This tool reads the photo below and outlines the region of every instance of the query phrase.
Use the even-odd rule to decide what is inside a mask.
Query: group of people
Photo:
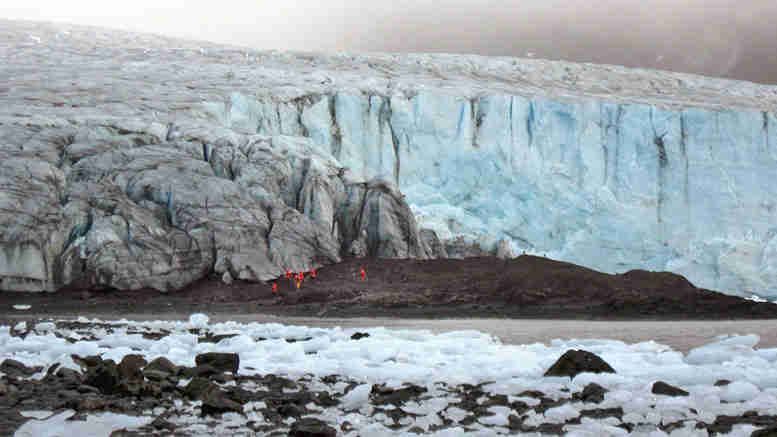
[[[296,288],[300,289],[302,284],[306,277],[306,272],[300,272],[296,273],[296,274],[287,268],[285,272],[285,279],[290,280],[296,281]],[[364,267],[360,267],[360,277],[362,281],[366,281],[366,271]],[[272,284],[272,289],[273,293],[278,294],[278,282],[274,281]],[[315,268],[308,272],[308,277],[312,278],[316,278],[317,272]]]

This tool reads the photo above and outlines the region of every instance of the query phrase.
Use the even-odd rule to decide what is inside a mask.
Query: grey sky
[[[0,17],[9,18],[61,21],[142,31],[256,47],[312,51],[352,51],[439,52],[526,56],[530,53],[537,57],[675,70],[777,84],[777,0],[383,0],[255,0],[249,1],[213,0],[125,0],[118,2],[99,0],[11,0],[12,5],[0,4]]]

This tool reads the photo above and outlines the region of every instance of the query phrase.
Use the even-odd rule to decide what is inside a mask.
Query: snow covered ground
[[[458,331],[437,334],[421,330],[392,330],[381,327],[358,330],[370,335],[355,342],[351,337],[355,330],[338,328],[327,329],[269,323],[211,323],[207,315],[195,314],[186,321],[103,321],[81,318],[77,321],[96,327],[89,330],[59,327],[53,322],[0,327],[0,362],[10,357],[29,366],[43,365],[43,370],[31,378],[42,378],[53,363],[81,371],[70,355],[98,355],[118,362],[127,354],[143,354],[148,361],[164,355],[176,365],[195,366],[195,356],[207,352],[238,352],[240,360],[239,374],[273,374],[299,380],[309,378],[309,389],[325,390],[341,400],[336,407],[320,408],[307,417],[317,417],[338,429],[346,420],[355,428],[343,436],[415,435],[407,430],[417,425],[430,435],[447,436],[461,435],[467,429],[478,435],[509,434],[511,407],[489,406],[490,414],[464,426],[454,426],[470,413],[450,405],[461,400],[448,387],[464,384],[481,385],[487,396],[506,395],[509,403],[519,399],[531,405],[539,401],[519,394],[534,389],[555,400],[570,396],[593,381],[608,390],[602,403],[595,405],[573,400],[540,413],[529,410],[523,424],[562,423],[586,410],[622,407],[623,417],[583,418],[578,425],[564,425],[568,435],[628,435],[627,431],[615,425],[628,422],[636,425],[631,435],[708,436],[708,430],[694,427],[697,422],[713,423],[718,416],[767,415],[777,412],[777,348],[756,348],[760,338],[755,334],[724,337],[684,354],[652,341],[633,344],[608,339],[595,340],[557,339],[548,344],[505,345],[492,336],[476,331]],[[131,417],[110,413],[90,414],[86,421],[66,421],[74,412],[69,410],[50,417],[48,412],[32,411],[25,413],[30,419],[14,436],[108,435],[104,430],[137,427],[149,423],[160,412],[148,411],[146,417]],[[190,435],[212,435],[241,429],[246,422],[262,423],[262,405],[246,404],[244,415],[225,413],[220,420],[199,417],[199,402],[178,403],[168,419]],[[403,418],[402,426],[392,429],[393,420],[370,403],[371,385],[383,383],[396,389],[409,382],[428,389],[422,398],[405,403],[401,409],[414,415]],[[597,354],[616,370],[615,374],[582,373],[574,377],[543,377],[544,372],[568,349],[583,349]],[[689,396],[670,397],[650,392],[655,381],[663,381],[689,392]],[[199,342],[192,328],[214,335],[238,334],[215,343]],[[738,423],[728,435],[748,436],[758,427]],[[324,384],[320,378],[335,374],[357,384]],[[658,428],[661,424],[682,423],[668,434]],[[433,431],[445,418],[455,421],[451,427]],[[167,333],[157,339],[147,333]],[[244,427],[244,435],[256,435]],[[14,334],[29,331],[24,338]]]

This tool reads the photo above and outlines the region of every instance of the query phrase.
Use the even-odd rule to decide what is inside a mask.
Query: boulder
[[[199,400],[203,399],[208,392],[212,390],[217,390],[218,386],[205,378],[199,377],[195,377],[184,387],[184,392],[190,399],[195,400]]]
[[[658,381],[653,384],[651,391],[654,394],[659,394],[663,395],[676,397],[677,396],[689,396],[689,393],[677,387],[668,384],[662,381]]]
[[[220,372],[225,372],[229,371],[237,375],[239,367],[239,355],[235,353],[221,353],[211,352],[209,353],[200,354],[195,357],[196,366],[203,366],[205,365],[210,366]]]
[[[165,357],[161,356],[156,358],[143,368],[143,372],[144,374],[149,371],[159,371],[165,373],[169,375],[176,375],[178,371],[178,367]]]
[[[567,376],[574,378],[577,374],[585,372],[600,373],[616,373],[616,371],[607,363],[595,354],[584,350],[567,350],[544,374],[544,376]]]
[[[89,368],[84,379],[84,383],[99,389],[102,394],[112,394],[116,392],[121,380],[121,378],[118,367],[114,361],[109,359]]]
[[[411,399],[416,398],[427,391],[427,389],[416,385],[410,384],[398,389],[392,389],[385,386],[385,384],[373,385],[370,395],[372,402],[377,405],[388,404],[392,404],[396,406],[400,406]]]
[[[604,400],[604,396],[607,390],[598,384],[592,382],[586,385],[582,391],[574,394],[573,398],[580,401],[585,402],[596,403],[600,403]]]
[[[337,434],[337,430],[319,419],[311,418],[303,418],[294,422],[291,427],[289,433],[289,437],[335,437]]]
[[[201,412],[202,416],[219,414],[229,412],[243,413],[243,407],[240,403],[236,402],[228,397],[227,393],[219,389],[214,389],[207,391],[202,399]]]
[[[16,360],[10,359],[5,359],[0,365],[0,371],[9,375],[17,377],[28,377],[42,371],[43,367],[39,366],[33,366],[29,367],[22,363]]]
[[[147,365],[147,362],[143,356],[136,354],[129,354],[124,356],[120,363],[118,364],[118,368],[120,376],[123,380],[136,381],[142,381],[143,377],[142,368]]]
[[[66,381],[80,382],[82,378],[82,374],[75,370],[68,368],[58,368],[55,374],[57,377],[62,379]]]

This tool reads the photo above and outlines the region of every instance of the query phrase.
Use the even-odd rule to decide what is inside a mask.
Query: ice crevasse
[[[433,229],[443,241],[461,237],[487,246],[505,238],[514,253],[540,254],[612,273],[633,269],[666,270],[684,275],[697,286],[742,295],[777,296],[777,162],[777,118],[772,111],[741,107],[713,108],[621,102],[595,97],[535,97],[492,92],[472,97],[451,88],[418,87],[411,91],[366,92],[362,89],[300,92],[292,99],[234,93],[223,102],[204,102],[203,113],[234,129],[259,133],[306,136],[332,155],[356,177],[367,179],[378,177],[393,181],[406,197],[421,228]]]

